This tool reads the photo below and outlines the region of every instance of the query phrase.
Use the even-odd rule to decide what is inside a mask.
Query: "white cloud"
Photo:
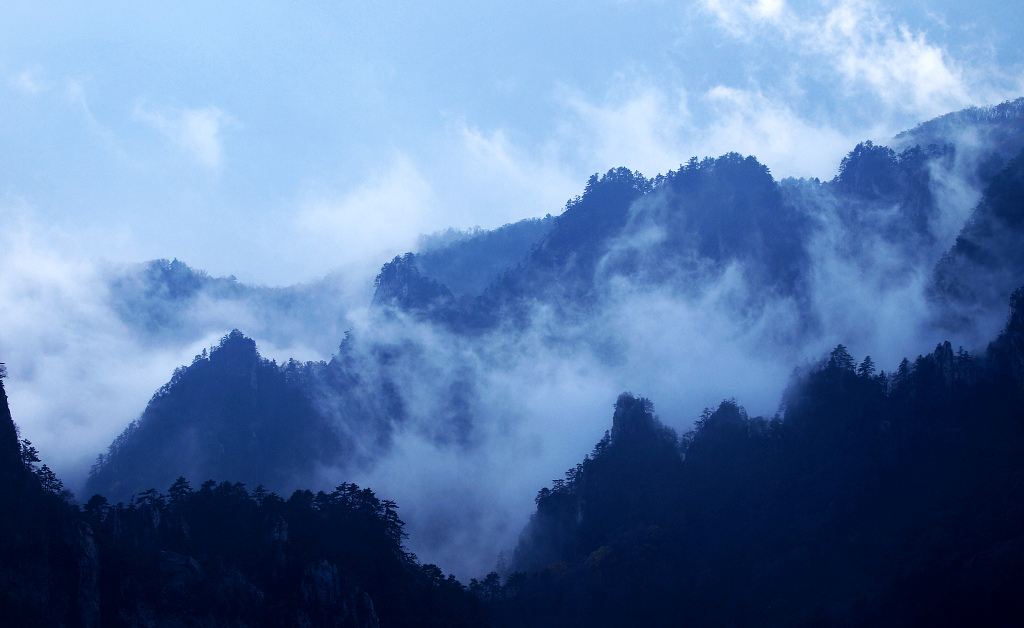
[[[572,173],[567,164],[559,161],[558,146],[550,142],[534,150],[527,150],[515,144],[502,129],[487,131],[461,124],[457,129],[461,142],[455,149],[457,153],[455,159],[461,164],[462,188],[474,188],[479,200],[474,203],[464,200],[450,199],[455,205],[452,218],[459,224],[479,220],[481,201],[487,205],[490,224],[484,226],[491,227],[533,216],[558,213],[566,200],[578,192],[581,185],[581,175]]]
[[[44,91],[48,90],[50,86],[48,82],[40,77],[38,70],[27,69],[15,75],[10,77],[8,82],[10,86],[30,96],[34,96]]]
[[[596,104],[587,100],[581,93],[569,93],[563,100],[578,124],[570,123],[563,131],[563,141],[579,149],[581,160],[592,170],[602,171],[623,165],[651,175],[677,166],[685,158],[678,141],[691,122],[684,91],[673,94],[651,85],[638,82],[619,90],[602,104]]]
[[[632,91],[602,103],[590,102],[575,93],[566,103],[575,119],[563,129],[562,144],[577,147],[591,171],[603,171],[610,167],[623,166],[639,170],[649,176],[676,168],[690,157],[716,156],[729,152],[753,155],[771,168],[776,177],[797,176],[830,178],[835,172],[841,158],[863,136],[871,137],[877,129],[852,133],[834,127],[828,121],[810,120],[800,116],[785,102],[754,89],[741,89],[718,84],[693,100],[694,104],[706,105],[708,113],[699,120],[689,113],[685,91],[672,95],[657,87],[637,83]]]
[[[300,236],[324,254],[332,254],[336,264],[359,263],[378,265],[392,256],[412,249],[418,235],[432,229],[433,194],[431,186],[412,162],[403,155],[397,155],[388,170],[371,178],[355,189],[342,194],[322,193],[311,196],[299,213],[295,224]]]
[[[233,119],[216,106],[211,106],[195,109],[185,108],[170,114],[150,110],[141,105],[135,107],[134,115],[136,119],[147,123],[191,156],[201,165],[212,170],[218,170],[222,163],[223,152],[222,127]]]
[[[889,106],[923,116],[930,116],[975,103],[959,66],[943,49],[928,42],[924,33],[913,33],[905,25],[896,25],[873,4],[857,0],[849,0],[839,4],[820,21],[815,20],[800,25],[802,39],[811,50],[832,57],[834,65],[850,85],[865,85]]]
[[[774,101],[759,92],[716,85],[704,95],[716,113],[716,117],[707,128],[701,144],[713,155],[732,151],[754,156],[770,167],[777,176],[820,177],[829,178],[834,174],[843,155],[856,140],[825,122],[817,123],[801,118],[784,103]]]
[[[780,0],[703,0],[703,8],[731,35],[743,39],[765,36],[765,28],[773,29],[793,45],[795,54],[815,58],[802,64],[806,68],[825,67],[829,73],[839,77],[846,92],[865,91],[872,94],[890,109],[919,117],[929,117],[974,104],[983,104],[998,97],[993,91],[967,80],[964,68],[941,47],[928,41],[926,33],[913,31],[905,25],[895,23],[885,10],[869,0],[842,0],[819,3],[808,13],[798,13]],[[978,81],[988,80],[988,73],[980,73]]]
[[[5,384],[15,422],[20,426],[21,434],[39,448],[41,458],[74,488],[92,461],[130,421],[138,417],[147,400],[178,365],[188,362],[198,349],[211,343],[212,338],[185,346],[157,347],[138,342],[107,305],[107,290],[98,263],[79,253],[82,239],[54,229],[43,229],[25,207],[0,206],[0,215],[6,228],[0,234],[0,319],[4,322],[0,343],[0,361],[6,362],[9,374]]]
[[[719,24],[735,36],[745,37],[750,35],[750,22],[764,22],[775,23],[779,22],[788,8],[784,0],[703,0],[701,3],[704,9],[718,20]]]

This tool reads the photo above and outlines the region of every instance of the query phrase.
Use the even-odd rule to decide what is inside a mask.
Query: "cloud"
[[[593,170],[603,172],[610,168],[624,166],[639,170],[650,176],[677,166],[686,157],[681,150],[680,141],[691,123],[685,91],[680,90],[674,94],[639,79],[634,81],[624,80],[599,103],[592,102],[579,92],[566,90],[562,101],[572,117],[562,128],[562,142],[573,147],[579,155],[573,155]]]
[[[39,76],[40,71],[32,69],[27,69],[9,78],[8,83],[11,87],[27,95],[34,96],[48,90],[50,86],[49,82]]]
[[[148,124],[192,157],[201,165],[211,170],[217,170],[221,167],[223,159],[223,147],[222,130],[225,124],[234,120],[215,105],[197,109],[185,108],[169,114],[149,109],[142,105],[136,105],[134,112],[134,118]]]
[[[577,192],[583,175],[573,173],[569,165],[561,161],[557,145],[549,142],[530,150],[515,144],[503,128],[484,130],[461,123],[454,128],[460,142],[452,149],[455,154],[452,161],[460,166],[461,189],[473,189],[480,199],[476,203],[464,198],[445,200],[454,204],[452,218],[466,226],[468,221],[479,221],[481,214],[478,207],[481,201],[487,204],[488,227],[495,227],[524,218],[558,212],[568,198]]]
[[[841,3],[820,22],[814,21],[800,25],[801,37],[807,46],[832,58],[834,65],[850,85],[865,85],[888,105],[920,116],[930,116],[972,104],[984,104],[973,97],[959,65],[941,48],[928,42],[924,33],[913,33],[907,26],[894,24],[872,3],[850,0]]]
[[[855,140],[850,134],[844,133],[825,122],[816,123],[802,118],[785,104],[771,99],[758,91],[738,89],[719,85],[709,90],[704,97],[716,114],[715,119],[710,122],[700,143],[709,153],[720,154],[731,151],[755,156],[779,175],[800,177],[827,176],[834,173],[841,159]]]
[[[188,361],[197,350],[214,339],[161,349],[138,343],[106,304],[107,289],[99,267],[92,259],[74,252],[82,249],[75,237],[55,229],[41,229],[30,211],[21,206],[0,206],[0,216],[6,226],[0,234],[0,319],[5,323],[0,343],[0,361],[6,362],[9,374],[6,385],[14,419],[24,437],[34,442],[42,458],[74,489],[95,456],[139,413],[155,390],[165,382],[175,367]]]
[[[320,257],[331,255],[338,265],[361,263],[376,267],[393,256],[411,250],[420,234],[431,230],[434,202],[432,186],[408,157],[398,153],[387,168],[369,178],[354,189],[345,192],[321,191],[310,193],[298,213],[293,227],[297,235],[319,253]]]
[[[682,89],[672,94],[658,87],[637,81],[630,90],[620,90],[602,102],[592,102],[575,93],[565,102],[574,119],[563,128],[562,143],[577,146],[592,171],[604,171],[611,167],[626,166],[651,176],[676,168],[690,157],[718,156],[730,151],[755,156],[778,176],[832,177],[843,155],[866,133],[870,136],[878,129],[844,131],[825,121],[803,118],[777,95],[769,96],[758,90],[717,85],[690,99]],[[699,118],[691,113],[687,105],[690,100],[708,113]]]
[[[750,24],[763,22],[772,23],[778,23],[787,9],[785,0],[702,0],[701,4],[706,11],[718,20],[720,25],[736,37],[749,37],[751,33]]]
[[[1003,79],[974,67],[970,73],[942,47],[929,41],[926,34],[894,21],[885,10],[869,0],[847,0],[813,3],[807,12],[798,12],[781,0],[703,0],[702,6],[728,34],[741,40],[768,39],[771,29],[790,44],[791,52],[809,58],[802,64],[808,74],[814,74],[816,68],[825,68],[824,80],[838,76],[846,93],[868,92],[890,109],[918,117],[928,117],[971,105],[984,104],[1003,96],[990,85]]]

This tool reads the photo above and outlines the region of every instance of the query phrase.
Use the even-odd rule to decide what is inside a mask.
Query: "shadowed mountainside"
[[[1003,301],[1006,293],[1024,281],[1024,168],[1024,149],[994,176],[986,190],[982,202],[976,207],[951,248],[935,267],[932,296],[946,325],[952,327],[970,326],[978,320],[990,315],[996,303]]]
[[[869,357],[858,365],[840,344],[824,362],[796,374],[784,398],[784,410],[772,418],[750,417],[732,400],[704,413],[694,430],[678,438],[654,416],[652,402],[623,393],[616,402],[612,428],[584,461],[537,495],[537,507],[516,548],[502,585],[494,574],[480,590],[503,625],[622,626],[723,625],[970,625],[1013,626],[1024,620],[1024,311],[1024,287],[1014,293],[1006,328],[982,355],[973,356],[946,343],[889,374],[876,373]]]
[[[622,359],[622,332],[614,326],[638,295],[669,299],[673,309],[719,293],[724,316],[735,316],[744,330],[766,321],[758,352],[795,357],[825,336],[845,338],[852,330],[828,328],[830,316],[850,326],[845,316],[823,310],[835,292],[856,289],[842,282],[864,281],[867,297],[890,295],[901,304],[919,277],[932,276],[931,305],[937,326],[959,333],[970,327],[982,338],[997,326],[1010,291],[1024,280],[1020,259],[1020,156],[984,178],[987,192],[951,250],[935,228],[948,217],[938,196],[943,181],[980,166],[964,146],[982,146],[984,138],[996,137],[993,155],[1006,148],[1011,129],[1024,129],[1017,102],[946,117],[900,136],[901,147],[912,137],[946,143],[893,149],[864,142],[846,155],[833,181],[775,179],[754,157],[733,154],[691,161],[652,180],[622,167],[592,178],[559,216],[425,240],[424,252],[397,257],[381,268],[367,325],[346,338],[331,361],[277,364],[261,359],[252,341],[232,332],[211,354],[178,371],[97,464],[86,489],[120,499],[184,476],[195,482],[207,477],[228,477],[285,491],[320,481],[318,470],[367,468],[391,448],[394,435],[408,429],[443,447],[472,447],[488,412],[481,379],[504,367],[519,338],[541,333],[548,344],[613,363]],[[257,291],[228,279],[212,279],[178,262],[154,262],[141,271],[140,279],[113,284],[114,301],[143,328],[176,325],[202,299],[252,299]],[[305,308],[318,287],[280,293],[287,307],[267,306],[267,322]],[[484,275],[499,274],[481,291]],[[332,316],[314,308],[318,321]]]
[[[36,469],[37,458],[29,442],[19,444],[3,384],[0,380],[0,621],[7,626],[146,626],[161,627],[298,626],[344,628],[375,628],[379,626],[480,626],[488,624],[479,602],[451,575],[447,579],[436,565],[421,565],[403,546],[405,532],[394,502],[380,499],[369,489],[345,483],[330,492],[297,491],[286,500],[260,486],[250,494],[241,483],[207,481],[195,491],[182,476],[172,483],[166,495],[152,489],[125,503],[112,504],[96,494],[82,507],[68,503],[59,483],[45,465]]]

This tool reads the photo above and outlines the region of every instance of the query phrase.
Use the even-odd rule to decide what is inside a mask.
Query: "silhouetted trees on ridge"
[[[1024,565],[1018,558],[1024,543],[1024,291],[1015,291],[1005,331],[978,357],[941,342],[933,353],[903,362],[894,374],[877,373],[869,356],[858,363],[841,344],[821,362],[796,373],[774,418],[750,417],[733,399],[703,413],[692,431],[680,437],[656,420],[651,401],[624,393],[616,402],[612,428],[588,457],[537,495],[537,509],[521,536],[501,586],[483,592],[500,625],[613,626],[638,623],[669,626],[685,622],[703,625],[918,625],[924,623],[1010,625],[1024,617]]]

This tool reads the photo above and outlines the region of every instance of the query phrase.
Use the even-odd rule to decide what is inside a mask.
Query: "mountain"
[[[235,329],[179,370],[93,467],[86,489],[96,493],[79,508],[4,413],[0,413],[1,603],[23,625],[484,625],[492,615],[499,625],[816,625],[1019,624],[1024,580],[1024,291],[1020,290],[1021,147],[1024,113],[1016,103],[928,122],[885,147],[864,141],[845,156],[834,179],[777,179],[754,157],[733,153],[688,162],[654,179],[622,167],[592,177],[560,215],[486,231],[440,234],[381,267],[370,308],[343,332],[340,287],[329,282],[282,289],[247,286],[163,260],[111,274],[109,304],[139,337],[161,344],[199,338],[238,316],[256,329],[250,337]],[[579,458],[575,437],[594,425],[577,407],[638,382],[656,389],[665,424],[649,399],[624,393],[616,400],[611,428],[583,461],[537,495],[534,511],[503,569],[465,587],[409,552],[396,504],[347,482],[329,490],[330,479],[358,473],[401,491],[424,551],[474,570],[509,545],[529,506],[508,507],[525,476]],[[839,340],[891,353],[947,331],[955,341],[881,374],[870,357],[858,362],[842,344],[817,364],[806,362]],[[752,417],[733,399],[705,411],[693,426],[680,409],[723,382],[782,405],[776,415]],[[256,342],[290,343],[338,346],[330,361],[280,363],[262,358]],[[783,391],[785,372],[802,362]]]
[[[326,488],[327,478],[359,473],[412,487],[409,508],[424,513],[431,553],[457,559],[492,549],[477,527],[485,520],[496,536],[511,534],[508,522],[525,515],[526,503],[516,512],[482,485],[512,467],[525,478],[530,469],[503,462],[514,451],[544,457],[576,430],[570,392],[600,385],[606,394],[642,386],[672,412],[675,429],[685,432],[701,404],[735,393],[763,409],[777,404],[788,370],[841,342],[868,349],[888,369],[927,338],[945,337],[975,353],[1001,328],[1010,292],[1024,281],[1019,272],[1019,157],[992,171],[981,166],[993,154],[1002,155],[1024,123],[1020,108],[1012,103],[923,126],[887,147],[864,141],[849,151],[832,180],[777,179],[755,157],[730,154],[690,161],[653,179],[623,167],[593,176],[559,216],[514,223],[493,231],[454,232],[425,238],[420,251],[395,257],[377,275],[371,307],[342,332],[333,296],[317,311],[316,286],[282,290],[300,322],[290,327],[288,307],[268,306],[265,320],[252,313],[272,293],[203,274],[177,262],[156,262],[116,293],[140,332],[165,324],[185,335],[215,328],[196,311],[236,312],[257,330],[230,334],[209,352],[178,371],[94,468],[86,489],[120,501],[183,476],[193,482],[222,477],[284,493],[303,487]],[[320,343],[333,333],[337,350],[327,362],[267,362],[254,343],[301,337],[316,323]],[[456,506],[440,507],[432,495],[454,490]]]
[[[344,311],[349,303],[348,288],[338,276],[331,275],[309,283],[277,288],[240,283],[233,277],[213,277],[178,260],[159,259],[142,264],[108,267],[104,274],[108,305],[122,322],[140,339],[149,343],[177,345],[242,326],[263,340],[284,347],[299,345],[313,347],[328,355],[345,332]]]
[[[1024,149],[994,176],[985,191],[982,201],[974,210],[949,251],[944,255],[935,268],[931,294],[945,325],[952,328],[973,326],[979,320],[991,315],[995,304],[1004,299],[1007,292],[1024,281],[1024,194]]]
[[[294,489],[326,466],[358,466],[359,460],[386,446],[396,411],[388,406],[388,387],[376,388],[346,370],[341,361],[276,364],[261,357],[253,340],[234,330],[209,352],[197,356],[190,366],[177,369],[171,380],[154,395],[144,412],[111,445],[106,455],[99,456],[86,484],[86,493],[100,493],[112,499],[124,500],[147,489],[169,485],[180,475],[197,482],[214,477],[229,477],[252,486],[261,485],[282,491]],[[330,399],[321,398],[320,391],[327,387],[334,393]],[[345,404],[334,402],[339,396]]]
[[[460,297],[479,295],[501,273],[525,260],[534,246],[541,241],[554,225],[555,219],[549,214],[543,218],[526,219],[491,230],[475,229],[463,233],[451,230],[423,238],[414,259],[417,269],[424,275],[432,278],[448,287],[456,295]]]
[[[1024,116],[1024,97],[987,107],[973,107],[944,115],[920,124],[914,128],[899,134],[893,140],[894,147],[900,150],[914,146],[945,145],[953,146],[960,157],[964,171],[971,183],[982,187],[1011,159],[1024,148],[1021,120]]]
[[[612,428],[583,462],[537,494],[537,507],[514,552],[502,586],[495,581],[483,593],[502,625],[620,626],[719,625],[1018,625],[1024,618],[1024,501],[1024,290],[1014,292],[1006,328],[984,353],[975,356],[944,343],[891,374],[876,373],[869,357],[858,365],[841,344],[827,359],[796,375],[784,397],[784,410],[772,418],[750,417],[732,400],[705,412],[693,431],[680,438],[655,417],[651,401],[623,393],[616,402]]]
[[[375,628],[379,626],[487,626],[487,620],[479,602],[452,576],[445,578],[438,566],[421,564],[402,546],[406,535],[395,502],[378,498],[372,490],[344,482],[329,493],[298,490],[287,500],[258,486],[251,494],[241,483],[207,481],[195,490],[180,476],[164,494],[154,489],[115,506],[97,494],[82,507],[69,503],[45,465],[35,469],[36,455],[28,442],[19,445],[2,381],[0,385],[0,618],[5,626],[152,626],[156,627],[191,626],[302,626],[330,628]]]
[[[417,275],[451,294],[440,303],[425,307],[438,296],[395,286],[416,278],[383,269],[374,303],[391,303],[389,292],[415,295],[397,304],[411,311],[436,311],[432,318],[462,330],[489,328],[506,319],[521,320],[530,306],[522,302],[539,298],[571,312],[586,295],[599,300],[606,283],[617,275],[662,285],[696,281],[738,260],[755,284],[800,295],[807,288],[799,286],[814,265],[806,259],[823,215],[835,215],[868,250],[877,234],[904,254],[922,257],[916,264],[935,264],[947,247],[944,221],[961,228],[964,217],[947,216],[937,196],[963,193],[958,187],[984,191],[1024,148],[1024,97],[989,107],[974,107],[935,118],[893,137],[889,147],[860,143],[844,160],[832,182],[772,180],[767,168],[752,158],[731,154],[715,159],[691,160],[675,171],[647,179],[622,167],[590,178],[582,195],[569,201],[561,215],[524,220],[492,230],[447,231],[421,238],[419,252],[398,259],[415,267]],[[160,342],[192,341],[234,327],[280,347],[305,344],[329,354],[347,328],[343,310],[354,305],[347,286],[335,275],[311,283],[278,288],[241,284],[232,277],[212,277],[179,261],[155,260],[141,265],[109,268],[106,277],[109,304],[121,319],[141,337]]]
[[[767,169],[753,158],[732,153],[716,159],[694,160],[677,170],[650,180],[623,167],[590,178],[582,195],[570,201],[549,231],[517,266],[510,267],[473,299],[455,302],[444,284],[428,275],[399,272],[418,257],[399,258],[384,266],[378,280],[374,302],[421,313],[458,331],[486,329],[508,320],[526,325],[532,302],[543,301],[566,315],[588,311],[602,300],[610,279],[620,276],[636,282],[663,283],[677,279],[688,281],[738,261],[750,266],[754,279],[769,288],[794,293],[807,264],[803,239],[807,231],[806,218],[786,203]],[[648,234],[659,231],[653,243]],[[409,295],[395,300],[394,294]]]
[[[551,227],[518,264],[508,266],[492,283],[475,293],[462,283],[454,292],[448,285],[463,266],[416,262],[422,256],[409,254],[382,267],[373,303],[392,306],[461,333],[477,333],[510,324],[524,329],[539,305],[571,320],[594,313],[594,306],[608,301],[621,283],[693,294],[734,267],[740,269],[749,293],[740,307],[755,308],[771,299],[792,298],[801,303],[800,315],[806,331],[815,329],[821,316],[809,302],[809,282],[818,272],[823,241],[830,240],[827,255],[863,267],[888,262],[884,272],[905,276],[930,271],[952,244],[948,224],[962,225],[967,212],[951,216],[950,203],[959,203],[960,188],[989,188],[1006,165],[1007,151],[1024,148],[1024,98],[991,108],[969,110],[937,119],[893,138],[898,151],[868,142],[860,143],[844,158],[833,181],[774,180],[767,168],[753,157],[730,153],[717,158],[695,159],[651,180],[622,167],[591,177],[582,195],[570,201]],[[1005,285],[1000,287],[1000,303],[1008,296]],[[460,242],[484,242],[481,235]]]

